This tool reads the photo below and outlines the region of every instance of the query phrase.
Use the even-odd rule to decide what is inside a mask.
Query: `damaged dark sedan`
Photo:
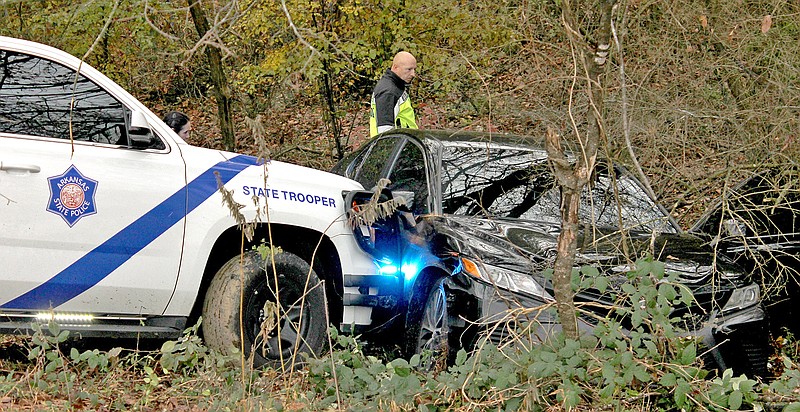
[[[762,294],[770,322],[770,327],[774,335],[788,332],[796,335],[800,334],[800,310],[797,303],[800,298],[800,186],[800,165],[790,164],[754,171],[748,177],[724,191],[722,195],[693,226],[689,231],[707,240],[717,253],[728,257],[744,268],[762,288]]]
[[[451,355],[456,348],[470,348],[482,334],[492,335],[498,343],[505,337],[491,322],[519,308],[543,307],[554,303],[552,285],[545,273],[554,261],[560,225],[560,193],[551,172],[542,141],[529,137],[485,133],[396,129],[375,137],[338,164],[333,170],[375,191],[349,192],[347,199],[355,211],[377,199],[396,202],[400,209],[353,225],[361,246],[373,256],[384,280],[375,282],[371,297],[360,304],[373,306],[373,325],[384,325],[365,334],[399,336],[389,331],[402,333],[404,348],[408,354],[444,347]],[[638,181],[623,168],[599,162],[592,180],[581,201],[582,228],[575,265],[592,266],[613,277],[630,270],[630,259],[649,249],[694,295],[694,307],[682,307],[687,334],[698,338],[708,349],[709,366],[761,375],[766,373],[768,343],[759,287],[742,270],[724,258],[714,258],[703,239],[683,232],[670,215],[647,195]],[[614,307],[604,294],[590,291],[577,294],[575,300],[599,303],[598,307]],[[555,314],[537,318],[544,335],[560,329]],[[581,317],[584,330],[592,329],[591,317]]]

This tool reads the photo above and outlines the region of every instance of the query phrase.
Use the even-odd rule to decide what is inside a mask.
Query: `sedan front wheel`
[[[420,354],[423,358],[423,368],[430,370],[442,370],[446,365],[450,350],[449,336],[450,332],[448,318],[447,295],[444,284],[446,278],[438,278],[433,280],[428,288],[424,288],[412,296],[407,317],[406,330],[406,346],[408,355]]]

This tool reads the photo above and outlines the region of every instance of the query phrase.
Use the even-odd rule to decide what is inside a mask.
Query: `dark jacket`
[[[370,126],[370,135],[373,136],[394,127],[417,128],[415,115],[406,90],[407,83],[389,69],[388,69],[375,86],[371,101]]]

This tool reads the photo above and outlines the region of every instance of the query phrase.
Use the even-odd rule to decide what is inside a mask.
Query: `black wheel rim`
[[[280,318],[278,322],[272,321],[274,326],[269,330],[262,330],[268,323],[267,301],[276,303],[276,293],[274,293],[274,278],[270,275],[271,281],[263,272],[247,291],[244,301],[243,316],[245,338],[245,344],[251,347],[255,355],[274,360],[287,360],[294,352],[298,345],[302,348],[302,339],[308,332],[308,323],[309,309],[307,303],[301,312],[301,301],[302,291],[284,276],[279,274],[278,279],[279,288],[277,295],[281,302]]]

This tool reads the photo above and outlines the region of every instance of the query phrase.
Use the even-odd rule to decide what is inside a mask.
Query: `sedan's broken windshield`
[[[511,218],[560,223],[560,193],[548,163],[546,151],[510,145],[498,145],[482,143],[459,143],[444,145],[442,155],[441,179],[443,212],[458,215],[482,215],[488,217]],[[665,212],[651,200],[640,186],[622,170],[615,170],[613,175],[609,174],[606,165],[601,163],[597,167],[591,184],[591,197],[585,188],[580,211],[581,223],[604,227],[615,227],[641,231],[676,232]]]

